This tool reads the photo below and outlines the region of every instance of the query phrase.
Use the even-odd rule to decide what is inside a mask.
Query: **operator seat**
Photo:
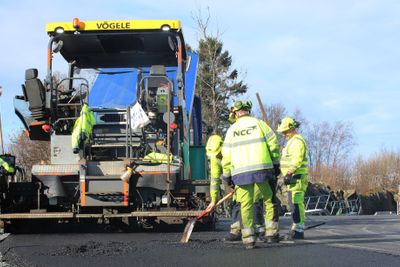
[[[157,95],[160,93],[159,88],[163,87],[163,85],[168,84],[168,82],[166,78],[160,77],[161,76],[167,77],[166,74],[166,70],[165,66],[161,65],[153,65],[150,69],[150,75],[148,78],[146,88],[146,96],[147,110],[149,111],[153,111],[164,112],[166,111],[159,110],[159,104],[157,99]]]
[[[42,83],[38,78],[38,70],[34,68],[25,70],[25,88],[26,98],[29,103],[29,110],[31,111],[32,117],[38,120],[45,117],[45,89]]]

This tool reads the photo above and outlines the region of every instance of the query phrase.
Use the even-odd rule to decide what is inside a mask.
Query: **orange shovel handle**
[[[215,207],[219,206],[221,204],[226,200],[232,197],[235,192],[235,190],[232,191],[226,195],[216,203]],[[196,217],[196,220],[200,219],[209,213],[210,212],[206,210],[201,213],[201,214]]]

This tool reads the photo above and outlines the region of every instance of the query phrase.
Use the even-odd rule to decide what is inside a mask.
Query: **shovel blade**
[[[182,243],[187,243],[189,240],[195,224],[197,221],[196,218],[192,219],[186,224],[182,237],[180,241]]]

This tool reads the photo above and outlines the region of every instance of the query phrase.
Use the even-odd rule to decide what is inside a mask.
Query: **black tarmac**
[[[326,222],[326,224],[309,230],[305,232],[306,240],[294,243],[282,243],[271,245],[259,242],[254,250],[245,250],[240,243],[225,243],[221,240],[228,233],[229,221],[221,221],[218,225],[216,231],[199,232],[195,229],[188,244],[179,244],[182,231],[166,232],[112,233],[108,232],[76,233],[55,233],[11,234],[0,243],[1,260],[0,266],[157,266],[289,266],[400,266],[400,217],[395,215],[383,216],[316,216],[307,218],[306,224],[311,225],[321,222]],[[286,233],[290,223],[290,219],[284,216],[281,220],[281,234]]]

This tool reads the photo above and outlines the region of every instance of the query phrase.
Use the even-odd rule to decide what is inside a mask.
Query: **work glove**
[[[290,185],[292,182],[292,178],[293,178],[291,174],[288,174],[284,176],[284,180],[283,181],[285,185]]]
[[[274,171],[274,173],[277,178],[281,173],[280,166],[280,165],[281,164],[275,164],[273,165]]]

